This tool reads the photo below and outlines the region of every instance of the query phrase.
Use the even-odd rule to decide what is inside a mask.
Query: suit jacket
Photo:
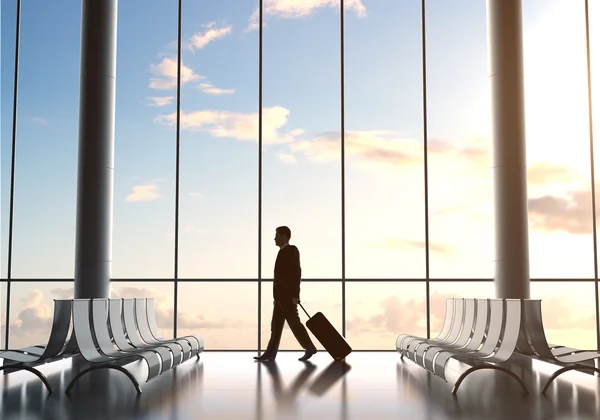
[[[280,298],[290,298],[295,297],[299,299],[300,289],[301,274],[300,257],[298,248],[293,245],[287,245],[279,251],[276,259],[274,271],[274,276],[273,295],[275,299]]]

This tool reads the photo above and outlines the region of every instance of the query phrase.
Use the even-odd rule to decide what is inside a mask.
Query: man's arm
[[[293,297],[299,297],[300,286],[301,276],[301,271],[300,258],[299,251],[296,246],[290,246],[287,262],[288,288],[289,291]]]

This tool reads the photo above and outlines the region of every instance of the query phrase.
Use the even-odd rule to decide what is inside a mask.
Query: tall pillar
[[[74,298],[109,298],[111,265],[113,187],[116,63],[117,19],[118,0],[82,0],[80,81],[79,126],[76,236],[75,277]]]
[[[496,298],[529,298],[530,292],[528,230],[526,153],[525,130],[523,59],[522,24],[522,9],[521,0],[487,0],[488,47],[492,113],[492,148],[491,171],[493,186],[495,237],[494,277]]]

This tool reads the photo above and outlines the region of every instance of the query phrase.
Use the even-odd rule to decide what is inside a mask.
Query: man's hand
[[[300,303],[300,299],[295,297],[293,297],[293,303],[296,304]]]

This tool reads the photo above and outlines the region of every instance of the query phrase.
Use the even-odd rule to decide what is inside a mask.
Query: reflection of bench
[[[546,338],[542,320],[541,303],[539,300],[524,301],[524,305],[522,317],[522,328],[517,345],[517,350],[519,353],[551,363],[564,366],[553,373],[542,390],[542,394],[545,394],[549,386],[558,376],[567,371],[578,369],[587,369],[600,373],[600,370],[593,365],[581,364],[585,362],[592,362],[596,359],[600,359],[600,352],[596,351],[587,351],[570,348],[562,346],[549,345]]]
[[[408,357],[430,372],[446,381],[446,366],[450,359],[456,359],[472,366],[461,373],[453,387],[452,394],[456,393],[463,380],[472,372],[483,369],[492,369],[505,372],[518,381],[525,393],[529,393],[522,380],[509,369],[496,365],[508,360],[513,354],[519,337],[521,314],[521,301],[514,299],[454,299],[447,301],[445,320],[441,332],[434,340],[405,335],[399,336],[396,342],[397,351],[401,352],[401,358]]]
[[[88,372],[99,369],[113,369],[121,371],[131,380],[139,395],[141,391],[138,379],[134,375],[126,366],[136,361],[144,361],[147,367],[147,375],[142,379],[146,382],[175,367],[193,356],[198,356],[203,349],[203,343],[198,342],[193,344],[184,339],[166,340],[160,343],[151,340],[148,319],[148,314],[136,317],[133,299],[122,299],[124,309],[120,309],[121,299],[75,299],[73,305],[74,328],[81,354],[92,366],[82,371],[75,376],[66,389],[66,393],[70,395],[70,390],[81,377]]]
[[[48,390],[51,395],[53,392],[46,377],[38,370],[34,367],[69,357],[78,354],[78,350],[76,341],[72,336],[68,341],[68,336],[71,324],[72,301],[68,300],[55,300],[53,317],[51,330],[47,345],[43,345],[33,346],[15,350],[0,351],[0,357],[3,361],[0,371],[17,370],[25,370],[31,372],[40,378]]]

